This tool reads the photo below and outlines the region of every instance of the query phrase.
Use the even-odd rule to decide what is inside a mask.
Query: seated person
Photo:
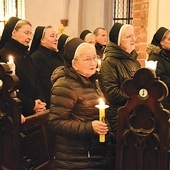
[[[107,124],[99,121],[99,110],[95,107],[99,102],[99,98],[103,96],[99,87],[96,83],[96,72],[97,58],[96,51],[94,46],[78,38],[74,38],[67,42],[64,48],[64,52],[65,60],[68,66],[59,67],[54,71],[52,77],[51,77],[53,85],[51,92],[50,119],[49,125],[55,140],[54,142],[55,148],[55,169],[98,169],[107,170],[111,169],[112,159],[111,155],[112,149],[111,140],[111,133],[108,128]],[[105,143],[100,143],[99,138],[100,134],[106,135],[106,139]]]

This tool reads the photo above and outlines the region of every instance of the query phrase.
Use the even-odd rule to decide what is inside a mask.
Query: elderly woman
[[[169,92],[170,90],[170,30],[164,27],[160,27],[156,32],[153,37],[151,44],[148,45],[147,51],[149,55],[148,60],[150,60],[159,61],[157,62],[156,75],[167,85]],[[162,101],[163,107],[169,110],[170,110],[170,92],[169,95]]]
[[[107,113],[106,114],[109,122],[110,122],[112,129],[112,130],[116,135],[117,119],[117,111],[119,107],[124,106],[127,100],[122,94],[121,91],[121,86],[124,81],[132,77],[136,71],[140,68],[140,64],[137,60],[137,54],[135,50],[135,36],[133,26],[128,24],[115,23],[112,27],[109,33],[109,35],[110,41],[105,50],[105,55],[101,68],[101,78],[102,90],[110,106]]]
[[[99,99],[102,95],[96,80],[96,75],[95,75],[97,63],[97,58],[96,51],[94,46],[78,38],[74,38],[67,42],[64,50],[65,55],[65,59],[67,66],[62,66],[58,68],[53,72],[52,79],[53,86],[51,92],[51,102],[50,109],[51,113],[50,118],[50,126],[54,136],[55,142],[55,169],[96,169],[107,170],[112,169],[110,163],[112,162],[110,153],[112,148],[110,141],[111,134],[109,131],[107,124],[99,121],[99,110],[94,106],[99,103]],[[99,142],[99,135],[101,134],[106,135],[106,142],[103,143]]]
[[[59,66],[63,65],[63,60],[60,56],[58,52],[56,52],[58,43],[58,38],[55,29],[51,26],[50,25],[46,27],[39,26],[36,28],[34,36],[32,42],[30,51],[31,53],[31,58],[33,62],[34,67],[37,75],[40,81],[40,85],[42,89],[45,99],[47,105],[46,106],[47,109],[49,109],[50,102],[50,98],[51,82],[50,78],[52,74],[53,71]]]

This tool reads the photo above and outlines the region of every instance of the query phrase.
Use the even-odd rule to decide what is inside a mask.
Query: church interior
[[[22,102],[19,101],[17,95],[20,91],[20,85],[27,84],[23,80],[18,78],[20,75],[16,69],[17,65],[12,62],[14,69],[10,66],[11,63],[2,60],[3,51],[1,51],[2,46],[1,44],[4,40],[3,33],[6,24],[11,17],[16,17],[20,19],[25,19],[31,23],[32,31],[32,37],[36,36],[36,28],[40,27],[42,39],[48,26],[52,26],[56,32],[56,38],[59,39],[63,33],[69,37],[80,38],[81,33],[85,30],[89,30],[90,34],[94,32],[97,27],[104,28],[107,34],[106,49],[110,44],[110,32],[116,22],[123,24],[132,25],[134,29],[134,35],[129,38],[135,38],[135,49],[138,55],[136,60],[140,63],[140,68],[133,75],[133,76],[125,81],[120,85],[121,93],[127,102],[118,109],[117,128],[115,137],[116,143],[115,166],[107,170],[170,170],[170,109],[162,108],[162,102],[169,94],[169,84],[163,81],[160,76],[153,67],[155,63],[158,68],[158,62],[149,64],[147,61],[149,57],[147,50],[149,45],[153,42],[153,37],[158,28],[166,28],[165,32],[170,30],[170,19],[169,15],[170,5],[170,1],[164,0],[92,0],[15,0],[2,0],[0,6],[3,11],[0,15],[0,98],[0,170],[56,170],[61,168],[55,168],[60,161],[56,162],[54,154],[54,139],[48,125],[49,117],[54,106],[42,110],[24,117],[23,123],[21,123],[23,114]],[[107,112],[107,105],[100,109],[100,102],[95,108],[99,114]],[[31,38],[27,47],[27,52],[31,52],[33,38]],[[85,120],[74,116],[69,119],[70,123],[75,118],[77,122]],[[85,96],[81,97],[85,104],[89,104]],[[94,169],[104,170],[104,168],[96,167]],[[91,62],[95,62],[95,58],[91,58]],[[73,60],[80,61],[73,56]],[[163,68],[168,70],[166,64]],[[170,47],[167,55],[170,55]],[[70,50],[68,55],[73,54]],[[118,76],[117,80],[123,78]],[[83,169],[81,166],[76,169]],[[28,74],[33,74],[30,70]],[[79,131],[83,130],[79,126]],[[79,116],[81,115],[81,106]],[[76,137],[80,135],[77,132]],[[65,45],[71,41],[70,39]],[[59,52],[59,48],[55,51]],[[170,59],[166,59],[169,63]],[[78,104],[75,108],[82,104]],[[60,121],[65,118],[63,116]],[[104,120],[99,118],[101,122]],[[88,143],[88,147],[92,140]],[[69,167],[65,169],[73,169]],[[71,143],[73,138],[70,138]],[[117,41],[119,42],[119,36]],[[87,109],[87,115],[89,110]],[[87,140],[83,138],[83,141]]]

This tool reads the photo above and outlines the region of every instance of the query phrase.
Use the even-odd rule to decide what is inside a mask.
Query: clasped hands
[[[39,99],[35,100],[35,105],[33,110],[36,112],[40,112],[46,110],[46,103],[41,101],[42,100]],[[21,114],[21,124],[24,123],[26,118]]]
[[[42,100],[39,99],[35,100],[35,104],[34,109],[35,112],[40,112],[46,110],[46,103],[41,101]]]

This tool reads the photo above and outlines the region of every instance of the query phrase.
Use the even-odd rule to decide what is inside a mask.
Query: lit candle
[[[9,67],[12,72],[12,74],[15,74],[15,64],[12,56],[10,54],[9,59],[9,61],[7,63]]]
[[[97,69],[95,70],[100,71],[101,65],[101,59],[98,59],[97,65]]]
[[[99,99],[99,105],[96,105],[97,108],[99,108],[99,121],[104,122],[105,122],[105,109],[109,107],[109,106],[104,104],[106,103],[102,100],[104,99]],[[101,142],[105,142],[105,135],[99,135],[99,141]]]

